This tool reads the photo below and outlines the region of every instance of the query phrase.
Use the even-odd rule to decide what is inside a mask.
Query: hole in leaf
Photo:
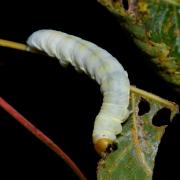
[[[125,10],[128,10],[129,6],[128,0],[122,0],[122,4]]]
[[[140,116],[144,115],[144,114],[149,112],[150,108],[150,106],[148,102],[144,99],[142,98],[138,106],[139,108],[138,116],[139,115]]]
[[[155,115],[152,120],[152,124],[156,126],[160,126],[169,124],[170,120],[171,111],[168,109],[166,108],[162,108],[164,109],[160,109]]]

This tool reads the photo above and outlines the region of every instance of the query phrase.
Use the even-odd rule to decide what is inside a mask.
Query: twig
[[[163,104],[161,105],[165,105],[165,106],[170,108],[171,110],[175,110],[176,112],[180,111],[178,109],[178,105],[176,105],[176,104],[162,98],[158,96],[143,90],[138,88],[134,86],[131,86],[130,88],[131,92],[135,93],[150,99],[157,101],[157,102]],[[11,41],[7,40],[0,39],[0,46],[9,47],[7,48],[12,48],[16,49],[30,52],[35,53],[41,53],[41,52],[30,47],[24,44]]]
[[[23,51],[32,52],[32,53],[41,52],[37,50],[36,50],[33,48],[32,48],[25,44],[12,41],[1,39],[0,40],[0,46],[10,48],[19,50]]]
[[[155,101],[163,105],[176,112],[180,111],[179,110],[179,109],[178,105],[172,102],[162,98],[156,95],[151,93],[138,88],[134,86],[131,86],[131,92],[132,92],[136,94],[140,95],[144,97]]]
[[[25,51],[30,51],[30,50],[29,46],[28,46],[24,44],[11,41],[2,39],[0,39],[0,46],[11,48]]]
[[[45,144],[60,157],[68,164],[73,171],[81,180],[85,180],[87,179],[83,174],[79,168],[77,166],[63,151],[60,147],[59,147],[49,138],[41,131],[37,128],[24,117],[18,112],[9,104],[1,97],[0,98],[0,107],[1,107],[6,111],[13,117],[22,125],[27,129],[40,140]]]

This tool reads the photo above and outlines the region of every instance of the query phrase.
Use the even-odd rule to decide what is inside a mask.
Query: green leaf
[[[175,115],[178,111],[178,107],[177,105],[145,91],[134,88],[136,87],[131,87],[131,102],[130,107],[133,112],[129,118],[124,124],[122,134],[117,138],[118,144],[117,150],[109,154],[99,162],[97,175],[99,180],[115,179],[126,180],[136,180],[134,179],[143,180],[148,180],[152,179],[153,170],[154,166],[154,162],[155,158],[161,138],[165,130],[166,125],[161,126],[159,127],[152,124],[152,120],[154,116],[160,109],[165,108],[170,109],[171,113],[171,121]],[[139,111],[139,104],[142,99],[148,102],[150,108],[148,112],[142,115],[138,115]]]
[[[112,0],[97,0],[102,4],[118,17],[119,21],[132,35],[134,40],[138,47],[148,55],[149,55],[149,59],[154,67],[155,67],[159,75],[165,79],[175,89],[179,92],[180,90],[180,0],[118,0],[120,1]],[[123,4],[128,3],[126,8]]]

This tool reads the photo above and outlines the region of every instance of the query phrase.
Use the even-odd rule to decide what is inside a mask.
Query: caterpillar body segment
[[[118,60],[105,50],[90,42],[82,39],[75,36],[64,33],[59,31],[51,30],[40,30],[35,32],[28,38],[27,43],[32,47],[45,52],[52,57],[56,57],[59,61],[62,66],[70,64],[78,71],[82,71],[88,75],[93,79],[97,81],[103,94],[103,102],[100,111],[95,120],[93,134],[93,143],[95,144],[95,148],[99,154],[103,151],[105,151],[108,145],[113,143],[116,139],[116,135],[120,133],[122,129],[121,123],[128,118],[129,114],[128,106],[129,102],[130,84],[127,73],[118,61]]]

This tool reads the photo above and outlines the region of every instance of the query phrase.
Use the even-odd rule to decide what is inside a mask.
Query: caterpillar
[[[93,142],[96,150],[99,154],[103,153],[111,146],[116,142],[116,135],[120,134],[122,130],[122,126],[121,123],[125,121],[129,117],[129,112],[128,108],[129,102],[130,84],[127,73],[117,59],[105,50],[90,42],[82,39],[81,38],[58,31],[47,29],[49,30],[39,30],[35,32],[27,39],[27,43],[30,47],[35,48],[48,54],[49,56],[57,58],[62,66],[66,66],[70,64],[78,71],[82,71],[96,81],[100,85],[100,89],[103,95],[103,102],[99,114],[95,117],[94,127],[92,135]]]

